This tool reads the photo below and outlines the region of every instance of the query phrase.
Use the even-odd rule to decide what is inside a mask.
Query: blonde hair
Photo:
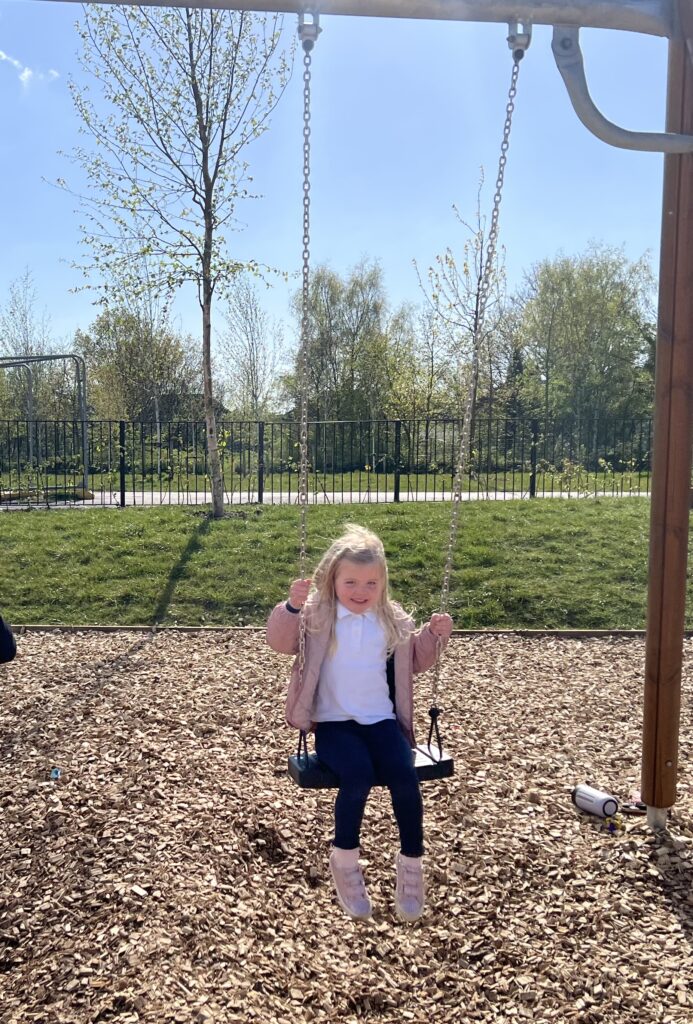
[[[382,542],[378,536],[366,528],[353,524],[347,524],[344,534],[332,543],[320,560],[313,575],[313,583],[316,593],[311,602],[314,610],[311,632],[319,632],[329,625],[330,633],[328,647],[329,653],[334,651],[337,604],[335,581],[339,565],[345,559],[363,565],[377,565],[382,572],[383,588],[378,602],[374,609],[385,632],[388,655],[409,636],[409,618],[402,608],[390,598],[387,563]]]

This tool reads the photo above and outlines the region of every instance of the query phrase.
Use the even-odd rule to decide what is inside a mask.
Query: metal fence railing
[[[205,504],[211,500],[204,423],[188,421],[157,423],[115,421],[0,421],[0,505],[87,503],[101,505]],[[477,418],[472,432],[462,490],[464,500],[601,495],[649,495],[652,430],[650,419],[576,425],[523,420]],[[461,424],[451,420],[314,421],[309,427],[309,487],[311,503],[434,501],[450,499]],[[292,421],[235,421],[218,423],[218,438],[227,503],[290,504],[298,500],[298,425]]]

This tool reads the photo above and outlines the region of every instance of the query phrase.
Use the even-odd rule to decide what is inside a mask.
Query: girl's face
[[[361,614],[377,606],[384,590],[384,576],[381,566],[376,562],[363,564],[355,562],[347,558],[343,558],[337,567],[335,578],[335,593],[337,598],[345,608],[352,613]]]

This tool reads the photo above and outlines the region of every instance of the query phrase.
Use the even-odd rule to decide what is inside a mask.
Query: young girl
[[[269,645],[281,654],[299,652],[299,611],[305,606],[306,628],[303,676],[297,658],[293,668],[286,706],[287,723],[299,729],[314,730],[317,757],[334,772],[340,781],[335,806],[335,834],[329,860],[338,899],[345,912],[356,919],[371,916],[371,904],[358,861],[360,828],[369,792],[378,777],[389,787],[402,848],[396,857],[396,910],[401,919],[412,921],[420,916],[424,907],[423,856],[423,809],[418,780],[413,763],[413,675],[434,665],[439,639],[446,643],[453,629],[450,615],[434,614],[424,628],[415,632],[412,620],[389,596],[387,567],[382,541],[367,529],[350,525],[343,536],[333,543],[322,558],[312,579],[295,579],[290,588],[288,601],[279,603],[270,615],[266,632]],[[389,658],[393,659],[394,673],[387,671]],[[394,675],[394,686],[388,686],[388,677]]]

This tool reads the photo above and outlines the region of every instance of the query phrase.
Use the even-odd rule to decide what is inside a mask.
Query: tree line
[[[324,264],[315,268],[310,283],[307,382],[298,380],[298,352],[287,352],[281,332],[263,308],[257,288],[245,277],[238,277],[224,302],[217,340],[215,408],[220,416],[232,419],[278,419],[295,417],[300,389],[306,385],[311,418],[320,420],[459,418],[469,381],[475,289],[457,290],[457,305],[448,300],[442,310],[442,290],[426,290],[421,301],[391,308],[381,267],[373,260],[360,263],[343,276]],[[494,302],[483,332],[477,396],[477,413],[502,418],[539,418],[544,422],[611,421],[650,414],[653,393],[654,347],[653,279],[646,258],[630,262],[621,250],[595,244],[582,254],[549,258],[529,268],[519,289],[507,295],[499,273]],[[93,418],[156,421],[204,418],[199,347],[195,338],[175,332],[163,311],[141,304],[101,311],[86,330],[78,330],[69,348],[87,361],[90,414]],[[47,318],[35,312],[35,294],[28,272],[11,286],[8,302],[0,308],[4,352],[15,356],[42,354],[53,350]],[[38,418],[72,418],[77,411],[72,368],[51,366],[38,370],[33,403]],[[3,418],[26,417],[26,381],[19,368],[0,374],[0,406]],[[299,330],[301,295],[294,296],[294,334]]]

